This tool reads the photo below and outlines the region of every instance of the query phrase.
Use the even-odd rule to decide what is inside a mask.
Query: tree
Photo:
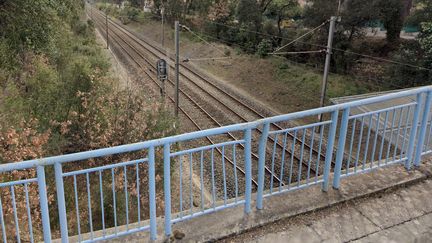
[[[236,10],[236,16],[241,28],[241,29],[237,34],[237,41],[242,45],[243,45],[245,50],[249,52],[255,52],[256,47],[261,39],[259,34],[257,33],[261,31],[262,25],[262,17],[260,9],[258,3],[254,0],[239,0]]]
[[[428,60],[432,61],[432,22],[423,22],[422,25],[421,31],[419,37],[419,42],[421,46],[421,47],[425,53]]]
[[[403,0],[378,0],[374,6],[379,10],[379,18],[383,23],[384,27],[387,31],[386,37],[389,44],[395,44],[399,40],[400,34],[402,30],[405,18],[404,13],[404,7]]]
[[[417,41],[413,41],[402,44],[400,48],[391,55],[392,59],[403,63],[411,64],[413,66],[395,65],[390,65],[387,69],[387,78],[388,82],[404,87],[410,87],[422,85],[429,85],[432,81],[432,22],[424,22],[423,24]]]
[[[282,37],[282,22],[285,20],[300,16],[301,11],[299,7],[298,1],[294,0],[274,0],[269,5],[266,10],[265,14],[268,18],[275,19],[277,25],[278,33],[278,37]],[[280,43],[281,38],[279,38],[279,45]]]
[[[419,0],[417,1],[416,2],[416,6],[413,12],[407,19],[407,24],[411,26],[421,28],[421,23],[429,21],[432,19],[432,1],[428,0]]]

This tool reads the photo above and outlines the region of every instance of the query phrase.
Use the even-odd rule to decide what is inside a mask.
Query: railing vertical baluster
[[[364,150],[364,153],[362,166],[362,170],[365,170],[366,165],[368,156],[369,148],[370,139],[372,127],[373,117],[376,114],[374,113],[375,114],[370,114],[369,119],[368,126],[368,130],[367,134],[366,143]],[[378,113],[378,117],[377,120],[379,120],[380,113]],[[373,160],[372,158],[371,161]]]
[[[342,167],[342,163],[345,149],[345,145],[347,134],[349,119],[350,112],[350,108],[348,107],[343,110],[343,111],[340,130],[336,155],[336,162],[334,171],[333,188],[335,189],[339,189],[340,185],[340,178]]]
[[[351,163],[352,157],[353,147],[355,136],[356,127],[357,119],[353,119],[352,132],[351,131],[350,144],[348,158],[346,163],[345,174],[348,175]]]
[[[222,146],[222,166],[223,182],[224,198],[223,197],[224,203],[225,207],[227,203],[227,189],[226,176],[225,159],[225,146]]]
[[[190,186],[189,184],[190,190],[190,212],[192,216],[193,214],[193,181],[192,177],[193,173],[193,153],[190,153],[189,164],[189,168]]]
[[[356,173],[358,168],[358,163],[359,161],[361,148],[363,136],[364,126],[364,122],[365,118],[363,115],[361,119],[361,124],[360,133],[358,138],[357,151],[356,155],[356,159],[354,163],[354,173]]]
[[[141,199],[140,190],[140,184],[139,167],[139,163],[136,163],[136,178],[137,196],[137,209],[138,223],[138,227],[142,226],[141,225],[141,204],[140,197]]]
[[[288,132],[285,132],[284,135],[282,151],[280,175],[280,177],[279,177],[281,181],[279,183],[279,192],[281,192],[282,186],[284,184],[283,182],[284,170],[285,166],[285,162],[287,142]]]
[[[244,146],[245,167],[245,173],[246,171],[245,180],[245,185],[246,183],[245,190],[245,205],[244,209],[245,213],[249,213],[251,212],[251,208],[252,180],[251,155],[252,151],[251,150],[251,134],[252,132],[250,128],[249,128],[245,130],[244,134],[245,148]]]
[[[73,175],[74,194],[75,198],[75,210],[77,222],[78,240],[80,243],[81,241],[81,228],[80,221],[79,204],[78,199],[77,184],[76,175]]]
[[[170,144],[168,143],[164,145],[163,154],[164,152],[164,188],[165,210],[165,235],[170,236],[172,231],[171,228],[171,202],[170,171],[170,158],[171,154],[170,149]]]
[[[47,192],[45,176],[45,170],[44,166],[38,164],[37,169],[38,191],[39,191],[40,203],[42,219],[43,233],[44,242],[46,243],[50,243],[51,241],[51,235],[50,220],[48,206]]]
[[[67,243],[68,241],[68,229],[66,212],[66,208],[64,190],[63,174],[62,169],[62,164],[60,163],[55,163],[54,165],[55,173],[55,177],[57,193],[58,207],[59,216],[61,233],[62,243]]]
[[[117,225],[117,215],[116,198],[116,194],[115,177],[115,173],[114,168],[111,168],[111,172],[112,186],[112,190],[113,204],[114,220],[115,232],[116,236],[118,232]]]
[[[179,208],[180,206],[179,211],[180,209],[179,214],[180,218],[184,217],[183,216],[183,197],[182,199],[183,194],[183,190],[182,186],[183,184],[182,171],[182,167],[183,167],[182,163],[183,159],[181,154],[179,157]]]
[[[265,123],[263,129],[262,134],[259,143],[258,154],[259,158],[258,165],[258,187],[257,192],[256,205],[257,209],[263,209],[263,195],[264,185],[265,163],[265,155],[266,155],[265,151],[268,138],[268,136],[270,125],[269,123]]]
[[[277,143],[278,145],[278,140],[279,134],[275,133],[275,135],[273,143],[273,148],[271,162],[271,168],[270,185],[270,194],[274,193],[273,192],[274,176],[274,174],[275,162],[277,146],[276,148]]]
[[[28,225],[29,226],[28,228],[30,236],[30,242],[33,243],[34,241],[33,231],[31,215],[30,203],[29,201],[28,186],[26,182],[24,185],[25,193],[25,197],[27,209]],[[1,205],[0,207],[1,210]],[[1,204],[1,200],[0,203]],[[1,217],[0,219],[1,221]]]
[[[378,166],[380,166],[380,162],[382,159],[382,157],[384,145],[386,134],[387,125],[389,116],[389,111],[387,111],[386,114],[384,124],[382,136],[381,140],[381,144],[379,152],[378,161]]]
[[[288,186],[288,190],[291,186],[293,171],[293,165],[294,161],[295,147],[297,139],[297,130],[298,132],[297,128],[294,132],[291,148],[291,152],[290,165],[289,169]]]
[[[155,179],[155,150],[153,146],[149,148],[149,195],[150,217],[150,224],[151,240],[156,240],[157,236],[156,212],[156,184]]]
[[[431,107],[432,94],[432,90],[427,93],[427,97],[425,103],[422,120],[417,146],[415,158],[414,163],[415,167],[420,165],[421,155],[423,151],[424,144],[427,126],[429,116],[429,112]]]
[[[370,162],[370,168],[374,167],[373,166],[373,163],[375,159],[377,144],[378,137],[379,131],[380,126],[381,112],[379,112],[377,118],[376,123],[376,127],[375,131],[374,140],[372,148],[373,148],[372,150]],[[370,124],[370,129],[372,126],[372,124]]]
[[[87,195],[88,213],[89,217],[88,222],[89,220],[90,233],[90,237],[92,241],[94,238],[93,223],[92,216],[92,212],[91,197],[90,184],[89,173],[86,173],[86,181]]]
[[[216,191],[215,187],[216,187],[215,181],[214,158],[214,148],[211,149],[211,154],[210,158],[211,162],[211,177],[212,195],[212,206],[214,210],[216,206]]]
[[[201,151],[200,156],[200,183],[201,201],[201,210],[204,211],[204,183],[203,179],[204,173],[203,169],[204,151]]]
[[[127,166],[124,166],[124,187],[125,199],[125,203],[126,221],[126,231],[129,231],[129,207],[128,192],[128,188],[127,171]]]
[[[386,155],[385,164],[387,164],[390,154],[391,147],[393,139],[393,135],[394,131],[395,121],[397,110],[395,109],[394,108],[392,116],[392,120],[390,132],[390,138],[388,142]]]
[[[306,129],[303,129],[302,131],[303,133],[301,141],[301,146],[300,157],[298,166],[297,179],[297,186],[301,186],[300,185],[302,174],[302,168],[304,153],[305,140],[306,134]]]
[[[104,198],[102,182],[103,180],[102,175],[102,171],[100,170],[98,171],[99,177],[99,186],[100,194],[101,210],[102,228],[103,232],[103,236],[105,236],[106,232],[105,225],[104,205]]]
[[[235,203],[237,203],[238,199],[238,177],[237,173],[236,152],[236,144],[234,144],[232,149],[233,157],[233,165],[235,188]]]
[[[410,169],[413,156],[414,149],[416,137],[417,137],[417,132],[418,124],[421,108],[423,102],[423,98],[422,93],[418,93],[420,94],[417,94],[416,103],[417,103],[415,109],[413,119],[411,126],[411,128],[409,140],[409,144],[407,158],[405,165],[406,169],[408,170]]]
[[[312,133],[310,141],[311,140],[309,147],[310,147],[309,156],[307,172],[307,176],[306,183],[309,184],[310,179],[310,175],[312,159],[314,144],[315,136],[315,132],[313,127],[311,130]]]
[[[411,106],[409,106],[407,112],[405,122],[404,128],[402,145],[400,155],[400,160],[402,160],[405,153],[405,157],[407,155],[407,151],[405,149],[406,138],[408,136],[406,136],[408,132],[408,126],[409,118],[411,114]],[[403,151],[405,150],[405,152]]]
[[[326,192],[327,190],[328,192],[329,178],[331,168],[331,164],[333,155],[333,149],[335,138],[337,126],[338,118],[338,110],[336,110],[332,112],[331,117],[331,124],[328,137],[327,149],[326,150],[325,162],[323,180],[322,190]]]
[[[322,125],[318,128],[320,128],[320,133],[319,146],[318,150],[317,161],[315,169],[316,174],[315,175],[315,184],[318,180],[319,172],[319,168],[321,157],[322,147],[323,139],[323,135],[325,131],[325,125]]]
[[[21,242],[20,233],[18,217],[17,212],[16,204],[15,193],[14,186],[12,186],[10,187],[11,191],[12,201],[13,211],[15,226],[16,231],[15,232],[16,238],[18,243],[20,243]]]
[[[7,241],[5,226],[3,211],[1,196],[0,194],[0,221],[2,230],[3,242],[6,243]]]

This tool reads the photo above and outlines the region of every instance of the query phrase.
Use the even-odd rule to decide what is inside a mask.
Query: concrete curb
[[[173,231],[184,233],[184,238],[180,240],[175,240],[174,237],[168,238],[163,235],[163,218],[158,219],[158,239],[154,242],[212,242],[243,233],[281,220],[324,209],[346,202],[356,199],[363,198],[420,182],[429,178],[432,174],[432,165],[430,161],[426,161],[418,168],[408,171],[401,165],[393,165],[364,174],[360,174],[342,179],[340,190],[331,190],[322,193],[320,185],[312,186],[306,189],[295,191],[273,196],[264,199],[264,209],[259,211],[254,209],[249,215],[245,215],[241,206],[224,210],[207,215],[203,217],[199,217],[173,225]],[[149,240],[149,232],[141,232],[113,240],[109,242],[145,242]],[[254,202],[251,206],[255,207]]]

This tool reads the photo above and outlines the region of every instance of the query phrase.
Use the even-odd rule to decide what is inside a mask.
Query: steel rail
[[[181,64],[181,66],[191,73],[196,76],[201,80],[215,88],[216,90],[221,92],[229,97],[237,103],[251,111],[257,115],[261,118],[265,118],[265,116],[260,113],[253,108],[246,104],[242,101],[232,95],[209,81],[205,77],[193,70],[187,66]],[[152,48],[158,51],[160,55],[165,56],[164,51],[157,47],[137,37],[137,36],[114,21],[110,20],[111,23],[117,28],[126,34],[130,38],[139,45],[145,49],[156,58],[160,58],[160,56],[147,48],[141,43],[136,40],[136,38]],[[202,91],[211,97],[231,112],[237,116],[244,122],[250,122],[240,114],[229,107],[219,99],[199,85],[184,73],[180,72],[179,74],[184,78],[188,80]],[[315,155],[319,155],[321,160],[325,160],[325,156],[309,146],[306,142],[303,146],[307,149],[304,151],[312,151]],[[292,135],[291,133],[287,133],[287,135],[294,139],[295,139],[296,143],[302,143],[301,139]],[[278,130],[283,130],[283,128],[276,124],[272,123],[270,124]],[[277,141],[277,146],[283,149],[283,146]],[[255,129],[262,134],[262,131],[260,128]],[[269,137],[268,139],[275,143],[273,138]],[[285,148],[286,152],[291,153],[287,148]],[[301,162],[306,165],[306,160]],[[168,63],[172,69],[173,65]],[[299,159],[296,155],[295,157],[299,162]],[[168,56],[172,62],[174,60]],[[312,172],[316,174],[316,170]],[[97,14],[101,15],[100,13]]]
[[[181,63],[180,65],[184,68],[189,72],[196,76],[207,84],[226,95],[239,104],[251,111],[260,118],[267,118],[256,110],[228,92],[224,90],[208,80],[208,78],[194,70],[190,67]],[[156,50],[160,55],[164,56],[168,56],[172,62],[174,62],[173,58],[165,54],[166,50],[160,48],[140,38],[130,31],[126,29],[113,20],[110,20],[112,24],[116,25],[118,29],[124,32],[137,43],[142,46],[146,49],[153,55],[158,58],[160,58],[160,56],[142,45],[142,44],[138,42],[133,38],[137,38],[141,41],[145,42],[145,44]],[[242,119],[243,121],[247,122],[248,120],[241,115],[234,111],[225,104],[211,94],[193,81],[188,77],[184,74],[180,72],[180,75],[187,79],[193,83],[221,104],[226,107],[232,112]],[[271,126],[279,130],[283,130],[283,128],[277,124],[272,123]],[[316,155],[319,152],[312,148],[312,150]],[[295,138],[297,142],[302,142],[297,136],[296,138]],[[306,149],[311,149],[309,145],[305,144]],[[325,160],[325,156],[321,154],[321,159]],[[287,134],[292,138],[295,137],[290,133]],[[170,68],[174,66],[170,64]],[[262,132],[259,128],[258,131]],[[282,146],[279,143],[278,146]]]
[[[248,122],[248,120],[242,116],[215,97],[209,92],[200,86],[184,74],[180,73],[181,76],[188,80],[202,91],[210,96],[229,110],[239,117],[245,122]],[[141,43],[136,40],[137,37],[126,30],[114,21],[110,20],[113,25],[136,43],[147,51],[155,57],[158,58],[160,57],[152,51]],[[260,117],[264,118],[264,116],[240,101],[223,90],[215,86],[218,90],[230,96],[235,99],[235,102],[247,107],[255,112],[255,113],[260,115]],[[315,154],[320,154],[321,159],[325,157],[316,151],[315,149],[311,148],[308,144],[304,143],[304,147],[306,147],[305,152],[312,150]],[[299,142],[303,142],[297,137],[295,137],[288,133],[291,137],[296,139],[296,143]],[[153,66],[144,56],[140,55],[149,65]],[[146,42],[144,43],[152,48],[156,49],[160,52],[157,48]],[[282,128],[276,124],[272,123],[272,126],[277,126],[278,130],[282,130]],[[283,147],[278,141],[276,143],[278,147],[283,149]],[[311,168],[312,173],[317,174],[316,169]],[[305,160],[301,162],[308,167],[308,164]],[[207,83],[211,83],[204,78],[200,78]],[[215,122],[218,126],[222,126],[220,123],[215,120]],[[270,141],[275,142],[273,138],[269,137]],[[292,153],[286,148],[284,149],[290,154]],[[253,157],[258,158],[257,154],[253,154]],[[301,160],[296,156],[294,156],[297,161]],[[261,129],[257,128],[258,132],[262,133]],[[280,182],[280,178],[274,177],[279,182]],[[193,73],[199,77],[201,75]],[[187,96],[184,91],[180,90],[182,92]],[[266,170],[271,173],[267,167]],[[102,14],[98,13],[100,15]]]
[[[111,41],[113,41],[129,56],[131,60],[133,60],[136,65],[141,68],[148,77],[161,89],[161,85],[155,80],[153,76],[149,74],[145,67],[132,56],[123,45],[118,42],[115,38],[111,39]],[[217,147],[216,150],[219,154],[224,156],[224,157],[230,164],[234,166],[235,165],[238,171],[244,175],[247,173],[242,169],[242,168],[237,165],[234,164],[234,163],[230,158],[225,155],[223,155],[221,150]],[[198,130],[203,130],[185,110],[181,107],[179,107],[179,109],[194,125]],[[210,137],[206,137],[206,139],[213,145],[217,144],[210,138]],[[252,182],[256,188],[259,184],[255,181],[257,180],[252,179]],[[167,95],[170,101],[174,104],[174,100],[171,96]],[[202,111],[206,114],[209,114],[204,110]],[[96,20],[99,22],[99,26],[100,24],[101,26],[100,21]]]

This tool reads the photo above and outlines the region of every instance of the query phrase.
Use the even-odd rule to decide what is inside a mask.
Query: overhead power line
[[[330,21],[328,19],[321,24],[313,29],[309,31],[297,38],[288,43],[283,46],[276,49],[275,52],[278,52],[284,48],[289,46],[303,38],[311,34],[325,25]]]
[[[296,54],[305,54],[318,53],[322,53],[327,51],[325,49],[321,49],[321,50],[302,51],[290,52],[276,52],[268,53],[268,55],[279,55]]]
[[[301,41],[299,40],[282,37],[261,32],[257,31],[250,30],[243,28],[235,26],[220,23],[208,20],[204,20],[205,22],[214,23],[214,24],[227,27],[244,31],[246,32],[255,33],[263,36],[272,37],[278,38],[284,40],[292,41],[297,40],[294,42],[298,43],[317,47],[326,48],[327,48],[327,46],[320,44],[313,43]],[[432,71],[432,69],[427,68],[411,64],[393,60],[374,56],[365,54],[358,53],[346,50],[335,48],[334,47],[330,49],[333,50],[347,53],[360,56],[377,60],[397,65],[405,66],[413,68],[416,68],[424,70]]]

